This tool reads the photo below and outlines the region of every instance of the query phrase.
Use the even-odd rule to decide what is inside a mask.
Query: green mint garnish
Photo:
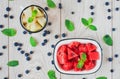
[[[66,28],[70,31],[73,31],[75,28],[73,22],[67,19],[65,20],[65,24]]]
[[[77,67],[78,68],[82,68],[83,67],[85,62],[87,58],[87,57],[86,53],[82,53],[81,58],[78,62]]]
[[[32,13],[32,17],[36,17],[36,16],[38,12],[37,10],[33,10]]]
[[[9,36],[11,37],[16,35],[17,32],[16,31],[14,28],[9,28],[5,29],[1,31],[4,35]]]
[[[28,20],[29,23],[32,23],[34,19],[33,17],[29,17]]]
[[[57,79],[56,75],[54,70],[49,70],[47,74],[48,74],[49,79]]]
[[[95,78],[97,79],[107,79],[107,77],[103,76],[99,77]]]
[[[31,36],[30,39],[30,43],[32,47],[36,47],[37,46],[37,42],[36,39]]]
[[[48,7],[53,8],[57,7],[56,6],[56,4],[51,0],[47,0],[47,3]]]
[[[113,45],[113,41],[111,37],[107,34],[107,36],[106,34],[103,38],[103,40],[107,45],[112,46]]]
[[[88,28],[93,31],[97,31],[97,30],[96,26],[92,24],[93,22],[93,18],[89,18],[88,20],[84,18],[81,19],[82,24]]]
[[[11,62],[10,60],[7,64],[8,66],[13,67],[20,65],[19,64],[18,60],[12,60]]]

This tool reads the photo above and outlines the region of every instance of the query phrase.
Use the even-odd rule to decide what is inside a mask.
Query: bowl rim
[[[41,31],[47,26],[48,20],[48,15],[46,11],[40,6],[36,5],[32,4],[34,5],[30,5],[24,8],[20,14],[20,18],[19,16],[21,26],[27,31],[31,33],[37,33]],[[46,22],[43,28],[37,31],[34,31],[34,32],[26,29],[22,23],[21,17],[23,12],[28,8],[32,6],[35,6],[43,10],[44,13],[46,17]]]
[[[54,61],[54,65],[57,71],[63,74],[70,75],[87,75],[95,73],[101,68],[103,59],[102,47],[101,46],[96,40],[88,38],[68,38],[66,39],[62,39],[57,42],[54,48],[53,55],[53,62],[55,59],[55,50],[57,45],[62,41],[68,40],[79,39],[91,40],[95,42],[99,45],[101,52],[101,59],[100,66],[98,68],[98,70],[97,68],[94,72],[88,73],[83,73],[85,74],[79,73],[74,74],[70,73],[65,73],[59,70],[55,64],[55,63]]]

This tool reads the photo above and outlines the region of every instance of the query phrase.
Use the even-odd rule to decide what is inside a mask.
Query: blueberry
[[[71,14],[75,14],[76,13],[72,11]]]
[[[26,52],[23,50],[19,53],[24,54]]]
[[[44,30],[44,33],[47,33],[47,30]]]
[[[8,14],[4,14],[4,17],[7,18],[8,16]]]
[[[4,77],[4,79],[8,79],[8,77]]]
[[[30,70],[26,70],[25,72],[26,74],[30,73]]]
[[[115,10],[118,11],[119,11],[119,7],[116,7]]]
[[[25,53],[25,55],[27,58],[30,54],[29,53]]]
[[[59,3],[58,8],[61,9],[62,9],[62,5],[63,4]]]
[[[57,35],[55,35],[55,39],[56,39],[60,36]]]
[[[64,33],[63,32],[62,37],[66,37],[66,34]]]
[[[23,31],[23,34],[27,34],[27,31]]]
[[[30,51],[30,54],[33,54],[34,52],[35,51]]]
[[[46,35],[46,33],[44,33],[41,35],[45,37]]]
[[[109,4],[109,2],[105,2],[105,5],[108,6]]]
[[[36,70],[40,70],[41,68],[42,67],[38,66],[37,65]]]
[[[94,15],[96,13],[92,12],[91,11],[91,15]]]
[[[24,45],[21,43],[19,43],[20,48],[22,46]]]
[[[47,43],[49,41],[46,39],[44,39],[44,43]]]
[[[83,78],[81,79],[85,79],[87,78]]]
[[[54,48],[55,46],[56,45],[51,45],[51,48]]]
[[[43,8],[47,11],[50,9],[47,7]]]
[[[8,47],[6,46],[2,46],[3,49],[6,49]]]
[[[111,9],[106,10],[109,12],[111,12]]]
[[[16,42],[15,41],[14,46],[18,46],[19,44],[20,43]]]
[[[50,22],[48,22],[48,25],[51,26],[53,24]]]
[[[19,51],[22,49],[20,48],[16,49]]]
[[[116,54],[113,56],[117,58],[117,57],[120,55]]]
[[[0,28],[3,28],[4,26],[5,25],[0,25]]]
[[[30,57],[26,57],[26,60],[29,61],[32,59]]]
[[[4,53],[0,52],[0,56],[4,55],[2,54]]]
[[[94,6],[92,5],[91,4],[90,9],[94,9]]]
[[[51,64],[54,64],[54,60],[53,61],[52,59]]]
[[[41,43],[42,46],[46,45],[44,44],[46,43]]]
[[[108,16],[107,19],[109,20],[113,17],[110,16]]]
[[[52,55],[51,52],[47,52],[49,53],[46,55],[51,56]]]
[[[112,69],[109,71],[112,73],[115,71]]]
[[[50,31],[48,29],[47,34],[50,34]]]
[[[18,74],[18,76],[19,78],[23,76],[22,74]]]
[[[108,58],[108,61],[111,62],[113,61],[113,58],[109,57],[111,58]]]
[[[12,8],[8,7],[7,6],[6,11],[10,11],[11,9]]]
[[[112,31],[115,31],[116,29],[117,28],[112,28]]]
[[[12,15],[11,14],[10,19],[13,19],[15,17]]]
[[[1,70],[2,70],[1,66],[0,69]]]
[[[80,1],[82,0],[77,0],[78,3],[82,2]]]

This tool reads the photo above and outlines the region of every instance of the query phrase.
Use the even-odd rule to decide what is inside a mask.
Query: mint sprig
[[[84,18],[81,19],[82,24],[88,28],[93,31],[97,31],[97,27],[91,23],[93,23],[93,18],[90,17],[88,20]]]
[[[38,12],[37,10],[33,10],[32,13],[31,17],[28,18],[28,22],[31,23],[32,23]]]
[[[111,35],[105,34],[107,35],[103,36],[103,40],[105,43],[106,44],[110,46],[114,45],[113,44],[113,41],[111,37],[109,36]]]
[[[17,60],[10,60],[12,61],[8,61],[7,65],[11,67],[15,67],[19,65],[19,61]]]
[[[49,70],[47,74],[48,74],[49,79],[57,79],[56,75],[54,70]]]
[[[32,47],[36,47],[38,43],[36,39],[35,38],[31,36],[30,39],[30,43]]]
[[[97,79],[107,79],[107,77],[103,76],[99,77],[95,78]]]
[[[55,1],[49,0],[47,0],[47,3],[48,7],[53,8],[57,7],[55,6],[57,5],[53,2]]]
[[[75,27],[74,28],[74,23],[71,21],[67,19],[65,21],[65,25],[68,30],[70,31],[74,31]]]
[[[82,68],[83,67],[85,62],[87,58],[87,57],[86,53],[82,53],[81,58],[82,59],[78,60],[77,68]]]

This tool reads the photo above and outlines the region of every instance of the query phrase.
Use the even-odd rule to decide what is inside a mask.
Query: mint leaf
[[[88,21],[89,25],[93,22],[93,18],[89,18]]]
[[[18,64],[20,63],[16,60],[11,60],[13,61],[9,61],[7,64],[8,66],[13,67],[20,65]]]
[[[67,19],[65,20],[65,24],[66,28],[70,31],[73,31],[75,28],[73,22]]]
[[[97,79],[107,79],[107,77],[103,76],[99,77],[95,78]]]
[[[85,62],[87,58],[87,57],[86,53],[82,53],[82,55],[81,59]]]
[[[84,26],[88,26],[89,24],[90,23],[86,20],[88,19],[82,18],[81,21]]]
[[[48,7],[53,8],[57,7],[56,6],[56,4],[51,0],[47,0],[47,3]]]
[[[89,25],[88,27],[90,30],[97,31],[97,30],[96,26],[92,25]]]
[[[49,70],[47,74],[48,74],[49,79],[57,79],[56,75],[54,70]]]
[[[30,43],[32,47],[36,47],[37,46],[37,42],[36,39],[31,36],[30,39]]]
[[[77,68],[82,68],[84,64],[84,61],[83,60],[79,60],[77,66]]]
[[[34,19],[33,17],[29,17],[28,20],[29,23],[32,23]]]
[[[37,10],[33,10],[32,13],[32,17],[35,17],[37,15],[38,11]]]
[[[11,37],[16,35],[17,32],[16,31],[14,28],[8,28],[6,29],[5,29],[1,31],[3,34],[7,36],[11,36]]]
[[[103,38],[103,40],[107,45],[112,46],[113,45],[113,41],[111,37],[107,34],[107,36],[106,34]]]

